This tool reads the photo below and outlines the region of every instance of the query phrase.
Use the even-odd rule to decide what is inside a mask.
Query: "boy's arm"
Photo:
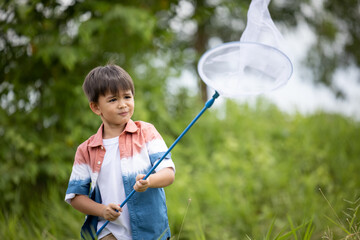
[[[168,186],[174,182],[175,178],[175,174],[173,168],[168,167],[161,170],[151,175],[145,180],[142,179],[146,176],[145,174],[141,174],[137,175],[136,180],[136,182],[134,186],[135,191],[139,192],[143,192],[148,188],[162,188]]]
[[[88,196],[84,195],[77,195],[72,199],[70,204],[76,209],[81,212],[87,215],[91,215],[101,217],[109,221],[113,221],[119,217],[122,210],[119,205],[117,205],[112,203],[108,205],[107,206],[96,202],[89,198]]]

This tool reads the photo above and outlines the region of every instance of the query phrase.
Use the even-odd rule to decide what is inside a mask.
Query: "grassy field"
[[[214,110],[207,113],[172,151],[177,170],[175,183],[166,189],[169,220],[173,239],[300,239],[360,239],[358,210],[360,203],[360,180],[359,176],[360,162],[360,123],[339,115],[317,113],[307,117],[300,114],[290,115],[281,112],[273,106],[262,103],[253,108],[245,105],[241,106],[229,102],[220,110]],[[63,201],[67,182],[53,184],[49,183],[45,191],[33,193],[36,199],[29,195],[20,212],[15,210],[10,206],[0,212],[0,239],[79,239],[79,232],[84,216],[74,210]],[[191,118],[190,114],[170,130],[155,125],[163,135],[169,146],[174,139],[170,131],[178,132],[176,128],[183,129]],[[71,168],[70,161],[67,170]]]

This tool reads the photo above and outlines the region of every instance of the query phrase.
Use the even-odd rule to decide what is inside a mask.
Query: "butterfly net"
[[[292,74],[293,69],[291,61],[285,53],[284,45],[284,41],[281,34],[276,27],[271,18],[268,8],[269,0],[252,0],[249,8],[247,24],[245,30],[242,35],[240,41],[227,43],[221,45],[206,52],[201,58],[198,64],[198,72],[203,81],[209,86],[213,88],[221,95],[227,97],[237,97],[243,95],[254,95],[263,93],[274,90],[286,84]]]

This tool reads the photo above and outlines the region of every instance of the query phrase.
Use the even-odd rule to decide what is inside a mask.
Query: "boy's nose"
[[[118,108],[122,108],[126,106],[125,102],[123,101],[119,101],[118,104]]]

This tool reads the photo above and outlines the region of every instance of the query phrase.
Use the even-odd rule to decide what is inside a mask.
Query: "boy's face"
[[[112,94],[111,92],[107,92],[104,96],[99,96],[98,103],[90,103],[90,106],[94,113],[100,116],[105,126],[105,129],[111,129],[116,132],[120,131],[121,134],[125,126],[132,116],[134,111],[134,97],[130,89],[125,91],[120,90],[117,95]]]

